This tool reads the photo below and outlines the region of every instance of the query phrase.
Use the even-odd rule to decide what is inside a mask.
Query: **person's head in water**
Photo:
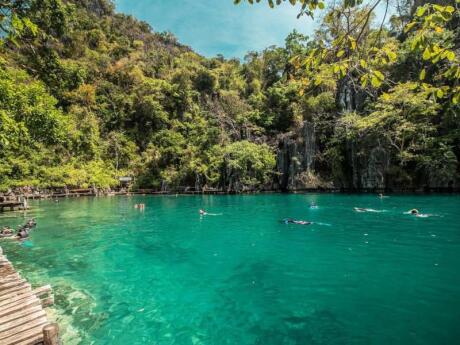
[[[205,215],[206,213],[206,211],[202,209],[200,209],[199,212],[201,215]]]
[[[419,211],[416,209],[412,209],[411,211],[410,209],[410,214],[415,215],[419,214]]]

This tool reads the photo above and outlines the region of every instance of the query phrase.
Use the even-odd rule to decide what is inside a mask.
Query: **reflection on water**
[[[383,200],[371,195],[261,195],[257,196],[218,196],[82,198],[55,203],[50,201],[34,202],[31,212],[1,215],[0,225],[17,226],[33,215],[39,223],[27,246],[12,242],[2,242],[9,257],[28,279],[37,285],[51,283],[55,292],[56,306],[54,313],[64,331],[66,344],[193,344],[274,344],[427,344],[454,343],[460,335],[460,277],[457,273],[460,262],[460,198],[456,196],[395,196]],[[419,218],[404,214],[411,207],[441,217]],[[315,222],[309,226],[282,223],[285,217]],[[199,208],[223,216],[215,217],[199,217]],[[363,207],[386,212],[355,212],[353,207]],[[134,203],[146,203],[145,213],[133,208]],[[311,200],[319,205],[318,209],[309,208]]]

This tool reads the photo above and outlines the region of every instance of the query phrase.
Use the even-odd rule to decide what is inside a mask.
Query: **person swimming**
[[[288,219],[284,219],[283,222],[286,224],[290,224],[305,225],[309,225],[313,224],[312,222],[301,220],[296,220],[289,218]]]
[[[437,215],[431,214],[427,214],[419,213],[421,212],[417,209],[412,209],[409,211],[405,212],[405,214],[409,214],[419,218],[426,218],[434,216],[438,216]]]
[[[27,230],[23,228],[18,231],[17,236],[20,239],[26,239],[29,235]]]
[[[14,231],[9,227],[3,227],[3,228],[0,233],[0,235],[7,237],[13,235]]]
[[[311,202],[310,204],[310,208],[313,209],[317,209],[318,207],[316,203],[315,202]]]
[[[209,214],[203,209],[201,209],[200,208],[199,213],[201,216]]]
[[[377,210],[369,208],[366,208],[354,207],[354,210],[357,212],[363,213],[366,212],[372,212],[376,213],[385,212],[384,210]]]

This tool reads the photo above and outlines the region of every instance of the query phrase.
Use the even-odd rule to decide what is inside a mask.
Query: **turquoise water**
[[[181,345],[240,344],[457,344],[460,336],[460,196],[394,196],[382,200],[372,195],[288,195],[274,194],[251,196],[187,196],[87,198],[36,202],[28,216],[36,215],[38,226],[27,245],[1,242],[8,256],[27,278],[37,283],[51,283],[54,287],[59,317],[64,328],[72,324],[65,332],[69,344],[174,344]],[[287,217],[310,220],[318,223],[308,226],[282,224],[280,220]],[[0,225],[22,223],[21,213],[2,215]],[[412,207],[438,216],[418,218],[402,213]],[[352,211],[354,206],[372,208],[385,212],[359,213]],[[197,211],[201,208],[222,215],[200,217]],[[147,204],[144,213],[133,208],[138,201]],[[310,201],[316,201],[320,209],[313,210],[308,207]]]

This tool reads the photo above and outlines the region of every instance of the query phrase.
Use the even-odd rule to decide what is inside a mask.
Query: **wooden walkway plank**
[[[0,302],[0,309],[7,308],[11,305],[13,304],[17,304],[21,302],[26,299],[29,299],[33,297],[37,297],[36,295],[31,292],[29,292],[29,293],[17,295],[5,300],[1,301]]]
[[[3,252],[0,246],[0,345],[36,345],[40,344],[53,345],[58,345],[58,328],[56,324],[50,324],[43,307],[54,303],[54,298],[50,284],[33,290],[30,284],[18,274]]]
[[[10,320],[0,325],[0,333],[8,330],[15,327],[19,326],[25,322],[31,321],[36,319],[45,317],[46,319],[46,312],[41,309],[35,309],[35,312],[32,308],[28,310],[29,314],[28,315],[22,314],[21,317]]]
[[[16,272],[14,270],[11,266],[11,268],[1,267],[5,269],[1,271],[0,272],[0,284],[2,284],[6,282],[6,280],[13,279],[13,278],[20,279],[21,279],[20,275]]]
[[[8,315],[21,310],[25,310],[31,307],[36,306],[41,306],[41,301],[36,297],[32,297],[30,298],[25,300],[8,308],[7,308],[0,310],[0,317]]]
[[[25,283],[27,283],[27,281],[23,279],[21,279],[11,282],[0,285],[0,292],[5,290],[19,286]]]
[[[8,338],[2,339],[1,342],[2,345],[15,345],[19,343],[24,342],[29,341],[28,345],[36,344],[38,344],[31,341],[34,339],[36,339],[41,336],[43,337],[43,325],[41,325],[34,328],[30,329],[18,334],[16,334]]]
[[[28,286],[24,286],[24,287],[14,290],[10,291],[10,292],[0,296],[0,302],[8,299],[12,297],[24,294],[31,293],[32,291],[32,289]]]
[[[14,313],[8,315],[2,318],[0,318],[0,324],[4,324],[8,322],[23,318],[38,311],[43,311],[43,308],[40,306],[35,306],[25,310],[21,310]]]
[[[14,344],[16,345],[32,345],[38,344],[43,345],[44,338],[43,333],[40,334],[35,336],[24,341],[21,341]]]
[[[37,327],[38,326],[43,326],[48,323],[46,317],[42,317],[26,322],[24,322],[17,327],[1,332],[0,333],[0,344],[3,340],[3,339],[12,337],[18,334],[28,331]]]
[[[31,291],[32,289],[30,285],[31,284],[25,283],[24,284],[1,291],[0,292],[0,298],[1,298],[6,295],[10,294],[12,292],[18,291],[22,289],[28,289]]]

